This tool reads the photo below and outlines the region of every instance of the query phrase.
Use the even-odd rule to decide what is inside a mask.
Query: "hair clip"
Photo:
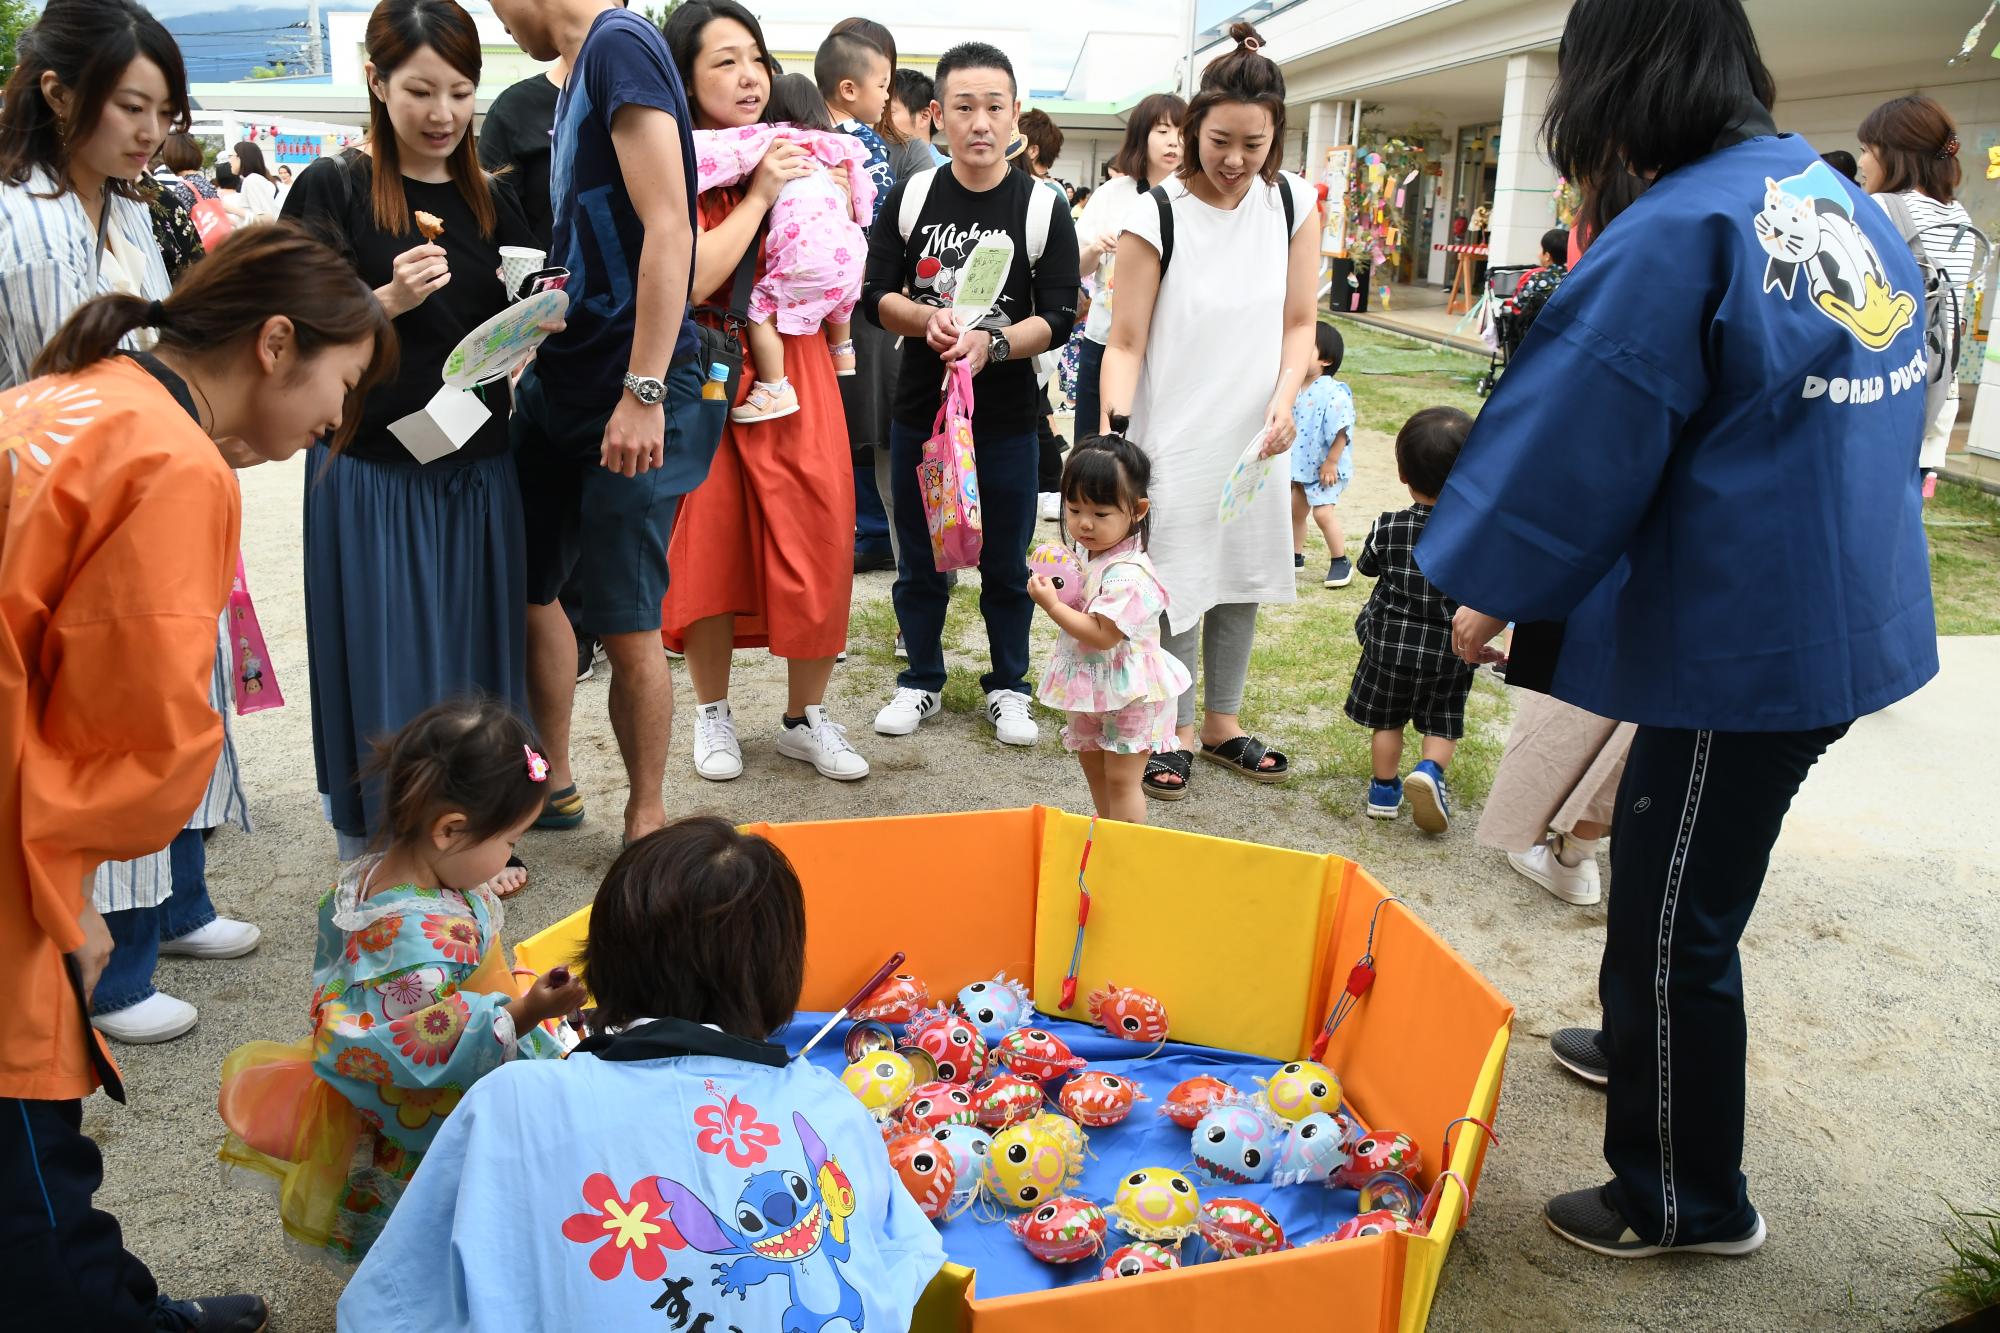
[[[526,759],[527,769],[531,782],[539,784],[547,781],[549,770],[548,761],[529,746],[524,744],[523,748]]]
[[[1937,153],[1936,158],[1941,159],[1957,156],[1961,146],[1960,139],[1954,134]]]

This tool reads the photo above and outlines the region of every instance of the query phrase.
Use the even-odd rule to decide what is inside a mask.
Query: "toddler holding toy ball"
[[[562,1042],[539,1025],[575,1010],[585,999],[582,985],[556,972],[520,989],[500,941],[503,910],[491,883],[544,805],[548,769],[525,722],[496,701],[442,703],[412,720],[377,756],[385,806],[384,850],[350,863],[320,903],[311,1006],[312,1035],[296,1044],[249,1043],[225,1060],[219,1109],[230,1130],[221,1159],[279,1180],[283,1228],[293,1238],[352,1262],[365,1256],[449,1114],[476,1080],[514,1059],[558,1058]]]
[[[1176,700],[1191,684],[1187,670],[1160,645],[1160,624],[1168,599],[1146,552],[1150,462],[1143,451],[1120,434],[1084,439],[1069,455],[1060,482],[1065,532],[1087,555],[1076,605],[1066,604],[1054,580],[1039,572],[1030,577],[1028,592],[1064,633],[1039,685],[1040,700],[1070,715],[1062,734],[1065,746],[1078,753],[1099,816],[1138,824],[1146,821],[1142,776],[1151,753],[1175,747]]]

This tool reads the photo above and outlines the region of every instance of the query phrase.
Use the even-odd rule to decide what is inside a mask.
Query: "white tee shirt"
[[[1969,286],[1974,276],[1975,244],[1970,235],[1956,232],[1955,228],[1973,224],[1969,214],[1961,202],[1941,203],[1915,189],[1899,192],[1898,196],[1908,208],[1913,223],[1918,230],[1918,239],[1932,263],[1945,272],[1954,284],[1962,288]],[[1877,195],[1878,204],[1884,197]]]
[[[1107,181],[1092,193],[1077,224],[1079,247],[1121,234],[1135,201],[1143,197],[1134,178],[1119,176]],[[1082,275],[1091,289],[1091,305],[1083,335],[1094,343],[1107,344],[1111,328],[1115,255],[1102,256],[1095,270]]]
[[[1275,187],[1257,181],[1234,210],[1204,205],[1179,180],[1166,185],[1175,222],[1175,247],[1156,301],[1132,412],[1131,435],[1152,460],[1150,555],[1169,597],[1169,631],[1182,634],[1214,605],[1235,603],[1289,603],[1296,599],[1292,559],[1289,492],[1282,460],[1249,512],[1225,527],[1217,514],[1223,485],[1262,424],[1281,369],[1289,246],[1299,229],[1314,224],[1317,193],[1301,179],[1286,172]],[[1159,207],[1141,195],[1126,216],[1124,246],[1137,237],[1160,249]],[[1294,203],[1292,231],[1288,235],[1278,188],[1291,189]]]

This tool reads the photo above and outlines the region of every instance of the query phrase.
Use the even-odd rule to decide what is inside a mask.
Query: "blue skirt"
[[[329,820],[345,840],[374,835],[378,827],[381,793],[358,779],[378,739],[386,740],[428,707],[454,697],[489,694],[525,714],[525,547],[521,499],[513,459],[505,456],[451,468],[419,467],[338,457],[316,444],[307,469],[304,516],[305,596],[314,751],[318,785]]]

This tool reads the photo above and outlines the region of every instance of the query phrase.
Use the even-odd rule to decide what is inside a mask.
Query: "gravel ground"
[[[1171,827],[1354,856],[1392,886],[1519,1007],[1498,1131],[1470,1225],[1454,1245],[1431,1320],[1436,1329],[1847,1329],[1928,1328],[1941,1320],[1921,1295],[1944,1252],[1934,1228],[1945,1202],[1988,1207],[2000,1198],[2000,1149],[1989,1129],[2000,1098],[2000,1043],[1992,1024],[1999,937],[1992,814],[2000,725],[1990,693],[2000,678],[2000,639],[1947,639],[1945,675],[1925,693],[1859,725],[1812,776],[1781,841],[1744,952],[1752,1022],[1747,1170],[1772,1240],[1750,1260],[1681,1259],[1622,1265],[1569,1248],[1544,1229],[1538,1210],[1549,1194],[1602,1180],[1600,1095],[1560,1071],[1544,1048],[1554,1027],[1595,1021],[1595,976],[1604,912],[1560,905],[1473,842],[1471,817],[1434,842],[1409,827],[1334,815],[1298,793],[1250,786],[1204,766],[1189,800],[1152,812]],[[298,559],[303,462],[245,473],[245,554],[288,707],[244,720],[239,731],[258,832],[216,836],[209,872],[218,907],[263,925],[263,948],[238,962],[162,961],[158,983],[201,1007],[196,1031],[163,1047],[122,1049],[130,1106],[92,1099],[85,1122],[106,1151],[107,1181],[99,1197],[172,1294],[258,1289],[273,1301],[273,1330],[329,1329],[343,1275],[305,1259],[283,1239],[267,1197],[223,1182],[217,1163],[216,1070],[238,1042],[303,1034],[315,901],[335,870],[313,783]],[[830,700],[875,768],[866,783],[830,784],[771,750],[782,694],[779,667],[762,654],[740,654],[734,705],[747,742],[745,776],[722,787],[695,780],[682,730],[668,771],[669,805],[742,819],[833,818],[1045,803],[1087,809],[1087,788],[1048,728],[1034,751],[1002,753],[981,718],[949,714],[913,740],[887,741],[867,731],[887,675],[856,662],[836,674]],[[599,677],[579,689],[577,765],[594,817],[578,833],[530,835],[522,850],[536,877],[509,913],[515,939],[585,905],[616,849],[619,772]],[[1357,484],[1356,516],[1396,502],[1378,479]],[[888,597],[889,575],[858,579],[857,601]],[[1908,1132],[1937,1137],[1923,1153],[1898,1147]],[[677,668],[680,708],[693,702]],[[1283,719],[1260,720],[1280,740]]]

